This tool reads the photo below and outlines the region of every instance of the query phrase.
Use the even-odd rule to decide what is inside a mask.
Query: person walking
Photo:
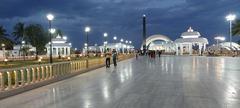
[[[117,53],[115,49],[113,49],[112,54],[113,63],[116,68],[117,65]]]
[[[110,68],[110,57],[111,55],[109,51],[107,49],[106,55],[105,53],[106,59],[105,63],[106,61],[106,68]]]

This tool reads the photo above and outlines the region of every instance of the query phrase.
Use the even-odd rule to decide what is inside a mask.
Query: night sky
[[[90,44],[103,44],[103,32],[109,32],[109,40],[111,40],[115,34],[119,39],[121,38],[131,40],[138,49],[142,40],[142,15],[146,13],[148,22],[147,27],[147,32],[148,36],[155,34],[160,34],[168,36],[172,40],[179,38],[182,32],[186,31],[189,26],[191,26],[202,34],[202,36],[208,38],[211,44],[214,42],[213,37],[218,35],[222,35],[228,38],[229,23],[225,20],[225,16],[231,12],[236,14],[240,19],[240,0],[1,0],[0,7],[0,25],[3,25],[7,29],[9,34],[11,33],[14,25],[15,24],[20,21],[27,24],[32,23],[38,23],[43,25],[47,30],[48,24],[46,17],[46,13],[52,13],[56,16],[53,25],[56,28],[62,29],[65,35],[67,35],[74,47],[79,48],[83,46],[85,40],[84,27],[89,25],[92,29],[89,35]],[[232,39],[236,41],[240,39],[236,37]]]

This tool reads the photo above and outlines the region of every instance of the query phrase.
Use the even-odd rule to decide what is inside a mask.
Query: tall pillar
[[[70,47],[66,48],[68,49],[68,54],[66,55],[71,55]]]
[[[63,47],[63,51],[65,56],[66,56],[66,49],[67,48]]]
[[[53,47],[57,50],[55,50],[55,55],[52,56],[58,56],[58,47]],[[53,52],[53,49],[52,50]]]
[[[143,50],[144,56],[146,53],[146,49],[147,51],[146,46],[146,15],[143,15]]]
[[[199,43],[199,55],[201,55],[202,48],[202,44]]]
[[[176,44],[176,55],[179,55],[178,44]]]
[[[192,43],[190,43],[189,46],[189,55],[192,55],[193,51],[192,50]]]
[[[183,46],[184,45],[180,44],[180,55],[183,55]]]

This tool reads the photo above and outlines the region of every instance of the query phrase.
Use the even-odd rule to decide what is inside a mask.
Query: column
[[[58,56],[58,47],[55,47],[56,51],[55,56]]]
[[[71,55],[70,48],[69,46],[67,49],[68,50],[68,54],[66,55]]]
[[[180,44],[180,55],[183,55],[183,46],[184,45]]]
[[[203,47],[203,51],[206,51],[206,44],[202,44],[205,45]]]
[[[176,55],[179,55],[178,44],[176,44]]]
[[[66,55],[66,48],[64,46],[63,48],[64,52],[63,50],[65,57]]]
[[[192,43],[190,43],[189,46],[189,55],[192,55],[192,51],[193,53],[192,48]]]
[[[201,55],[202,48],[202,44],[199,43],[199,55]]]

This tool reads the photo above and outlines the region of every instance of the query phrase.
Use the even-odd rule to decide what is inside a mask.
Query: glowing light
[[[234,14],[230,14],[226,16],[226,20],[228,21],[232,21],[236,19],[236,15]]]
[[[54,19],[54,15],[50,13],[48,14],[46,15],[48,16],[46,16],[49,21],[52,21]]]
[[[106,32],[102,35],[105,37],[109,36],[108,35]]]
[[[86,28],[85,26],[85,32],[90,32],[91,30],[91,28],[87,26]]]
[[[56,29],[52,28],[48,30],[50,31],[49,32],[53,34],[55,33]]]

